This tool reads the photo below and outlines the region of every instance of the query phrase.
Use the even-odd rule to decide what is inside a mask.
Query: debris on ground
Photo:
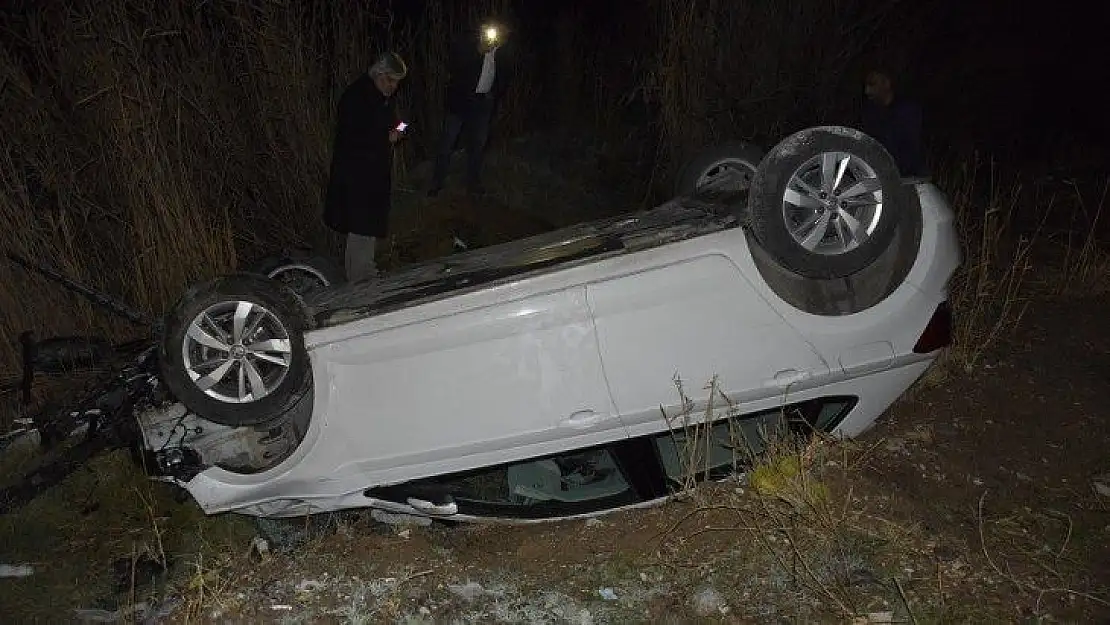
[[[105,623],[136,622],[150,623],[171,616],[181,603],[179,599],[170,599],[160,604],[154,606],[146,602],[141,602],[129,607],[125,607],[114,611],[99,609],[76,609],[72,612],[78,622],[89,623]]]
[[[1092,481],[1092,485],[1095,492],[1099,495],[1105,497],[1110,497],[1110,472],[1096,477]]]
[[[34,571],[30,565],[20,565],[0,564],[0,578],[21,577],[25,577],[33,575]]]

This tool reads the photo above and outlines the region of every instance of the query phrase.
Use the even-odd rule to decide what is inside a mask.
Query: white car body
[[[429,263],[382,281],[339,286],[308,302],[321,325],[304,334],[312,369],[311,417],[301,439],[277,465],[251,474],[211,466],[186,478],[167,478],[188,490],[205,512],[284,516],[366,507],[416,514],[470,516],[417,499],[376,499],[368,489],[521,461],[663,433],[671,427],[667,417],[686,411],[702,419],[712,379],[733,405],[718,403],[713,418],[760,413],[789,403],[830,396],[855,397],[854,406],[830,433],[851,438],[865,431],[933,363],[939,352],[916,353],[914,347],[947,295],[947,283],[961,259],[952,214],[943,195],[927,180],[915,182],[923,217],[918,252],[904,281],[880,302],[853,314],[832,315],[807,313],[784,300],[764,278],[744,228],[710,217],[690,228],[672,225],[652,230],[650,243],[638,248],[626,237],[624,250],[605,251],[477,284],[385,303],[379,293],[401,293],[425,274],[469,271],[467,262],[488,263],[550,243],[556,248],[598,239],[576,238],[574,228],[520,242],[460,254],[457,261]],[[151,450],[166,442],[172,416],[153,411],[142,417]],[[648,212],[605,222],[612,225],[694,210],[677,200]],[[235,428],[207,427],[208,449],[237,434]],[[684,406],[673,381],[678,377],[694,406]]]

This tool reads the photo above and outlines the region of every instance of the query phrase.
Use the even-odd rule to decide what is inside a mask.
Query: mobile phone
[[[400,132],[404,132],[406,129],[408,125],[406,122],[402,121],[397,124],[396,128],[394,129]]]

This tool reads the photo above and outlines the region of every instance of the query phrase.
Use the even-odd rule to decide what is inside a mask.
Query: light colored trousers
[[[348,281],[354,282],[369,277],[376,276],[378,272],[375,261],[376,238],[350,233],[347,237],[345,255],[345,269]]]

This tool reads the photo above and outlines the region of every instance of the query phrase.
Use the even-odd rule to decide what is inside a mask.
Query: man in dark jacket
[[[452,45],[446,99],[446,115],[437,153],[435,169],[428,195],[435,196],[442,189],[448,172],[452,152],[460,133],[464,133],[467,156],[467,188],[472,193],[483,193],[481,178],[482,162],[494,111],[509,86],[511,69],[504,45],[505,34],[504,27],[488,21],[477,33],[469,33]]]
[[[334,230],[346,235],[345,264],[347,280],[354,281],[377,274],[375,255],[376,241],[387,234],[391,201],[393,144],[402,136],[392,97],[399,83],[407,74],[407,65],[396,53],[386,53],[344,91],[339,102],[333,152],[323,218],[326,225]]]
[[[896,161],[902,175],[909,177],[926,175],[922,143],[922,111],[918,104],[896,93],[889,74],[879,70],[870,71],[865,80],[865,94],[867,98],[863,113],[863,131],[880,142]]]

